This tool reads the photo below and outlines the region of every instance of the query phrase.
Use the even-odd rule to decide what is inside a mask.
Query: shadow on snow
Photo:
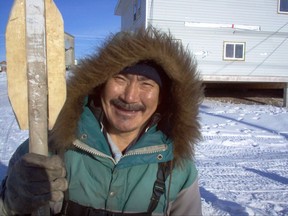
[[[230,214],[231,215],[244,216],[248,216],[250,215],[246,212],[244,207],[237,203],[231,201],[223,200],[220,199],[214,194],[209,191],[207,191],[204,187],[200,187],[200,192],[201,196],[207,203],[211,203],[212,206],[218,209],[226,212]]]
[[[283,177],[277,174],[270,172],[266,172],[251,168],[248,168],[244,167],[245,170],[248,171],[255,173],[259,175],[270,179],[274,181],[276,181],[280,183],[285,184],[287,185],[288,183],[288,178]]]

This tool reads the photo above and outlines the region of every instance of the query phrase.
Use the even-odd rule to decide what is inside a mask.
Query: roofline
[[[261,82],[284,83],[288,83],[288,76],[253,76],[229,75],[202,75],[202,80],[205,82],[219,82],[217,83],[226,82]]]
[[[63,33],[71,37],[75,38],[76,37],[71,34],[66,32]]]
[[[119,9],[121,1],[122,0],[118,0],[114,10],[114,14],[117,15],[121,15],[119,13]]]
[[[121,16],[122,15],[122,11],[125,6],[127,5],[128,1],[126,0],[118,0],[114,10],[114,14],[118,16]]]

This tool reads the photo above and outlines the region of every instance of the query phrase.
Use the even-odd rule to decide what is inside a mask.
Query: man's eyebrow
[[[137,79],[140,81],[144,81],[149,80],[155,81],[145,76],[141,75],[137,75]]]
[[[120,74],[122,73],[118,74],[128,78],[132,76],[137,76],[137,80],[140,81],[150,81],[150,80],[154,82],[156,82],[154,80],[150,78],[143,75],[135,74],[131,73],[133,74]]]

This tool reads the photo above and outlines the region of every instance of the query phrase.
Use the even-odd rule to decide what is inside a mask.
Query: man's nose
[[[138,101],[139,99],[139,90],[137,85],[138,84],[134,82],[130,82],[126,87],[124,93],[123,98],[124,96],[124,100],[128,103],[135,103],[140,101]]]

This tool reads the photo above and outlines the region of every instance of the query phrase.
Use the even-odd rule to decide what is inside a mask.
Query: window
[[[138,19],[140,17],[141,13],[141,0],[134,0],[133,9],[133,19],[134,21]]]
[[[288,0],[278,0],[278,12],[281,13],[287,13],[288,15]]]
[[[245,59],[245,42],[224,42],[224,60],[237,60],[244,61]]]

